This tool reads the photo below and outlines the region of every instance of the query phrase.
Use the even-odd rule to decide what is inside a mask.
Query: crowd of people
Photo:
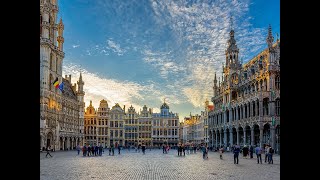
[[[257,162],[258,164],[262,164],[262,154],[264,154],[264,159],[265,163],[273,164],[273,156],[275,151],[269,144],[265,144],[261,147],[256,145],[255,147],[253,146],[247,147],[245,144],[242,148],[236,144],[231,147],[231,151],[234,157],[234,164],[239,164],[239,154],[242,153],[244,159],[249,157],[252,159],[254,154],[256,154]],[[203,159],[208,159],[208,154],[209,150],[214,151],[218,151],[220,159],[223,159],[223,154],[226,148],[223,146],[215,148],[211,147],[210,149],[206,144],[200,144],[198,145],[186,143],[186,144],[179,143],[178,146],[172,147],[167,144],[162,145],[163,154],[167,154],[171,148],[178,150],[178,156],[186,156],[186,154],[196,154],[197,151],[202,151]],[[105,148],[109,150],[109,156],[114,156],[115,149],[118,149],[118,153],[120,156],[121,152],[122,146],[117,143],[113,144],[109,144],[111,146],[103,148],[102,144],[96,145],[88,145],[84,144],[84,146],[77,145],[76,149],[79,156],[81,150],[84,156],[102,156]],[[134,148],[136,152],[140,153],[140,148],[143,154],[147,153],[146,152],[146,146],[144,143],[134,146],[126,146],[129,152],[131,148]],[[46,149],[46,158],[48,155],[51,157],[53,156],[50,153],[52,150],[49,145]],[[151,151],[152,147],[148,147]]]

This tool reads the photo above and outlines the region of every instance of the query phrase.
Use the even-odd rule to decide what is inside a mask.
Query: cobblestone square
[[[119,156],[115,150],[115,156],[109,156],[107,150],[103,156],[89,157],[83,157],[81,152],[78,156],[76,151],[68,151],[52,152],[53,157],[45,158],[46,152],[40,153],[40,180],[66,180],[110,179],[131,180],[138,179],[144,180],[151,179],[181,179],[208,180],[217,179],[221,180],[225,179],[236,180],[275,180],[280,179],[280,155],[274,155],[274,164],[262,163],[264,164],[257,164],[256,157],[246,159],[239,155],[239,164],[233,164],[233,154],[227,152],[223,154],[223,160],[219,159],[219,152],[209,152],[208,159],[203,161],[201,152],[180,157],[177,154],[177,150],[172,150],[167,154],[163,154],[162,150],[155,149],[151,150],[146,150],[146,154],[138,153],[133,150],[122,150]]]

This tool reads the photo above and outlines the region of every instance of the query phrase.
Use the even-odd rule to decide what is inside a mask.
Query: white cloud
[[[77,45],[72,45],[73,48],[77,48],[81,46],[79,44]]]
[[[187,97],[188,101],[196,107],[202,106],[205,100],[211,98],[214,74],[216,71],[218,77],[221,76],[221,72],[222,64],[225,60],[225,51],[230,30],[231,23],[230,18],[232,16],[234,20],[233,26],[235,30],[235,37],[240,51],[239,56],[245,60],[249,60],[248,54],[255,53],[265,45],[266,29],[253,28],[250,22],[251,17],[248,14],[250,4],[249,0],[239,1],[236,0],[228,1],[219,0],[212,3],[202,2],[195,3],[182,0],[173,1],[167,0],[161,1],[150,1],[154,13],[153,17],[160,27],[165,28],[169,26],[172,30],[174,34],[172,41],[177,42],[181,42],[188,45],[185,49],[179,49],[185,57],[184,61],[179,61],[170,54],[163,52],[155,51],[151,49],[144,51],[145,58],[145,62],[149,63],[158,68],[162,77],[168,77],[168,74],[179,76],[182,82],[175,87],[175,91],[182,91],[185,96],[179,96],[181,99]]]
[[[107,45],[109,45],[105,48],[110,49],[111,49],[111,50],[119,55],[123,55],[126,51],[125,49],[121,49],[120,45],[109,39],[107,41]]]

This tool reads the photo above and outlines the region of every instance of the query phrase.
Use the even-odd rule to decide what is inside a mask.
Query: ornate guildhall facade
[[[214,110],[209,112],[209,145],[216,147],[224,146],[229,147],[235,144],[246,145],[258,145],[269,144],[279,152],[280,150],[280,41],[278,38],[275,43],[272,34],[271,28],[269,25],[268,34],[266,40],[268,47],[252,59],[243,65],[239,61],[238,56],[239,50],[236,43],[234,30],[231,30],[226,53],[226,62],[223,71],[222,82],[217,83],[217,79],[215,74],[214,81],[212,102],[214,103]]]

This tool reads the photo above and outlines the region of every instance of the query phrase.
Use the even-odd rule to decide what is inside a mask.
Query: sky
[[[100,100],[106,99],[111,109],[116,103],[127,108],[132,105],[139,112],[145,104],[149,108],[153,108],[153,112],[159,112],[164,99],[173,113],[178,113],[180,121],[191,114],[199,114],[203,111],[206,98],[210,101],[213,94],[213,86],[214,72],[218,78],[222,76],[222,65],[225,61],[225,51],[230,30],[232,25],[235,32],[235,37],[239,50],[239,58],[245,63],[267,47],[266,41],[268,26],[271,24],[275,40],[278,32],[280,38],[280,0],[174,0],[59,0],[58,20],[62,18],[64,25],[64,47],[65,57],[63,61],[63,75],[72,75],[71,82],[76,83],[81,72],[85,83],[84,87],[86,108],[91,100],[94,107],[98,108]]]

